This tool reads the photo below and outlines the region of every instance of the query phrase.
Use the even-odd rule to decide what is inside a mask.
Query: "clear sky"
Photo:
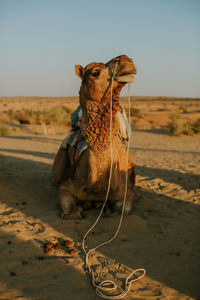
[[[134,85],[134,94],[141,96],[167,96],[200,97],[200,0],[69,0],[0,0],[0,96],[75,96],[79,93],[80,79],[75,76],[74,65],[79,63],[84,66],[93,61],[105,62],[114,57],[122,54],[126,54],[134,59],[138,70]]]

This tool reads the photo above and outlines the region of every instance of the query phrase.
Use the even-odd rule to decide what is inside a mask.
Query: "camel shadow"
[[[159,178],[166,182],[174,183],[181,186],[186,190],[189,191],[198,189],[200,185],[200,176],[196,174],[190,173],[182,173],[178,171],[155,168],[151,168],[143,166],[136,166],[136,173],[141,176],[148,177],[148,179],[154,179]]]
[[[199,155],[199,152],[187,151],[174,150],[170,149],[171,150],[159,149],[154,149],[150,148],[148,149],[136,147],[132,148],[131,146],[130,150],[135,151],[153,152],[162,152],[171,153],[175,153],[190,154]]]
[[[105,254],[109,256],[113,254],[115,259],[130,267],[143,267],[147,269],[147,275],[151,278],[181,292],[194,297],[198,297],[198,293],[199,254],[197,242],[197,230],[200,211],[198,206],[194,204],[163,195],[158,194],[136,187],[136,196],[139,200],[136,205],[134,214],[145,221],[146,227],[141,232],[134,229],[134,215],[129,216],[124,219],[124,227],[122,227],[123,241],[120,241],[120,246],[114,240],[115,249],[120,247],[121,251],[110,252],[109,246],[102,250]],[[7,205],[12,208],[16,208],[21,211],[27,216],[39,219],[53,228],[61,234],[66,234],[78,241],[81,241],[83,235],[91,225],[96,216],[93,215],[94,211],[88,211],[87,215],[87,219],[76,221],[59,219],[60,210],[56,200],[56,189],[51,184],[51,165],[41,162],[9,156],[0,155],[1,174],[0,172],[1,200]],[[150,168],[144,167],[137,167],[137,172],[150,178],[157,178],[158,176],[162,179],[171,182],[170,175],[176,177],[180,175],[171,171]],[[99,232],[99,237],[103,237],[107,232],[107,222],[111,224],[112,217],[105,220],[104,228],[104,233]],[[7,281],[7,277],[1,276],[1,280],[5,282],[8,288],[12,286],[12,280]],[[80,276],[80,283],[85,276]],[[40,156],[40,152],[36,152],[36,156]],[[76,297],[72,299],[79,299],[80,294]],[[34,155],[33,151],[29,151],[31,155]],[[90,290],[89,283],[86,290]],[[187,176],[182,179],[187,181]],[[12,153],[19,153],[13,150]],[[53,268],[48,271],[53,272]],[[24,291],[28,294],[29,290]],[[128,228],[132,228],[133,232]]]
[[[11,153],[30,155],[42,158],[42,157],[52,159],[54,159],[55,155],[54,153],[42,152],[35,151],[21,150],[16,150],[3,148],[2,150],[0,147],[0,151],[4,151],[10,153]]]
[[[48,143],[49,142],[59,144],[61,141],[61,139],[57,138],[52,138],[48,137],[46,138],[43,136],[32,136],[34,135],[26,136],[19,136],[15,135],[17,136],[6,136],[2,138],[7,139],[23,140],[34,141],[46,143],[46,142]]]

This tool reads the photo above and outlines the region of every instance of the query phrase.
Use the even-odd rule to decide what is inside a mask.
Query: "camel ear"
[[[85,73],[85,72],[84,68],[80,65],[75,65],[75,71],[77,76],[81,78],[81,80],[83,80]]]

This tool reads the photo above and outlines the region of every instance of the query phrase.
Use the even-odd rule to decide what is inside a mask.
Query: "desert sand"
[[[127,275],[136,268],[145,268],[147,273],[145,277],[133,284],[129,293],[124,299],[168,299],[173,300],[200,299],[200,242],[200,140],[198,136],[171,137],[160,129],[147,129],[133,131],[131,142],[130,154],[136,165],[136,199],[134,211],[130,216],[124,217],[123,224],[119,234],[113,242],[99,250],[91,260],[94,264],[94,269],[98,278],[111,278],[123,289],[124,281]],[[91,279],[85,267],[81,243],[83,236],[97,218],[98,210],[92,210],[86,211],[84,220],[61,220],[60,215],[60,209],[56,200],[56,187],[51,185],[51,168],[56,153],[62,140],[66,134],[63,129],[62,134],[49,131],[47,135],[30,132],[25,125],[24,130],[19,131],[18,126],[15,135],[0,137],[0,299],[47,300],[63,299],[84,300],[100,299],[91,285]],[[119,220],[118,215],[107,218],[103,217],[95,230],[87,239],[88,249],[111,237],[116,230]],[[62,246],[62,249],[53,249],[45,253],[45,243],[61,243],[66,240],[70,240],[70,247]]]

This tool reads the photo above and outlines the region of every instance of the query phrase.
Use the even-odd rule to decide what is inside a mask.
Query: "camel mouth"
[[[130,73],[126,73],[119,75],[115,77],[115,80],[120,83],[130,83],[134,81],[134,75],[136,74]]]

